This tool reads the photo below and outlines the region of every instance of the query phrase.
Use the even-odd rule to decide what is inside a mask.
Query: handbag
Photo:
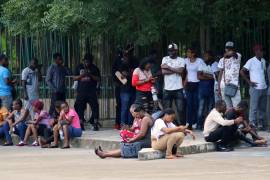
[[[238,90],[238,86],[234,84],[230,83],[226,83],[225,74],[226,76],[225,69],[225,58],[224,61],[224,84],[225,82],[224,95],[225,95],[229,97],[234,97],[236,94]]]

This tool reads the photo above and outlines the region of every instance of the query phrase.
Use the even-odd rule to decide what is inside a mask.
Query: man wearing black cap
[[[98,121],[99,117],[99,108],[97,94],[97,87],[98,83],[100,80],[100,72],[97,66],[96,66],[92,63],[93,59],[92,55],[87,53],[84,57],[84,61],[83,64],[81,64],[76,68],[74,80],[79,82],[78,83],[77,92],[76,103],[75,101],[76,106],[76,110],[80,118],[81,124],[82,129],[84,130],[84,126],[83,123],[85,122],[84,115],[87,103],[90,105],[92,111],[91,124],[93,125],[93,129],[94,131],[98,131],[99,129],[99,125]]]
[[[172,101],[175,100],[175,103],[178,114],[180,119],[179,120],[176,124],[185,124],[185,122],[183,118],[183,98],[184,100],[183,91],[183,87],[182,78],[181,76],[184,70],[185,64],[185,62],[183,58],[178,57],[178,48],[176,44],[173,43],[168,46],[168,53],[169,55],[164,57],[161,65],[162,73],[164,76],[164,87],[163,100],[164,108],[168,108],[172,106]]]
[[[235,50],[234,43],[229,41],[225,45],[225,50],[224,57],[220,59],[218,66],[219,70],[220,69],[218,81],[218,88],[219,94],[226,103],[228,108],[234,107],[238,106],[237,105],[241,100],[240,90],[239,81],[239,76],[241,60],[241,54],[237,53]]]

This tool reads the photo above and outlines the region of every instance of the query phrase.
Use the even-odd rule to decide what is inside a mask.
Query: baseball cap
[[[234,43],[232,41],[228,41],[227,43],[226,41],[225,48],[234,48]]]
[[[172,43],[168,45],[168,50],[178,50],[178,48],[177,44],[173,43]]]

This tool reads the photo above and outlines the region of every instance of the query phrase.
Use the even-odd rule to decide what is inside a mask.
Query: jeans
[[[249,90],[250,98],[250,104],[249,119],[252,124],[255,125],[259,124],[265,127],[266,126],[267,126],[265,115],[267,102],[267,91],[266,89],[260,90],[258,90],[252,87],[251,86]],[[258,115],[258,119],[260,122],[257,121],[257,113]]]
[[[86,107],[86,105],[89,104],[91,108],[92,114],[91,118],[90,123],[94,124],[95,123],[94,120],[98,121],[99,117],[99,109],[98,98],[96,92],[97,91],[86,94],[88,95],[80,94],[78,91],[78,94],[76,98],[75,104],[76,104],[75,110],[76,110],[79,116],[81,122],[82,124],[85,120],[84,118],[84,114]]]
[[[49,114],[53,114],[53,113],[55,110],[55,102],[58,101],[65,101],[66,99],[65,92],[55,92],[51,94],[51,103],[49,111]]]
[[[17,124],[14,128],[15,128],[15,132],[14,133],[19,136],[21,142],[22,141],[24,140],[25,133],[27,128],[27,124],[26,126],[25,122],[21,122]]]
[[[145,91],[138,91],[137,89],[136,93],[136,97],[135,104],[137,104],[143,106],[144,109],[147,113],[152,114],[153,106],[153,102],[152,93],[149,91],[143,92]]]
[[[190,125],[196,124],[198,121],[198,100],[199,102],[198,93],[198,82],[197,84],[193,90],[186,90],[187,102],[187,113],[186,117],[187,119],[187,123]]]
[[[11,110],[12,102],[13,100],[12,95],[7,95],[9,96],[0,96],[0,100],[2,101],[2,106],[6,107],[8,110]]]
[[[164,90],[163,95],[163,104],[164,108],[171,108],[173,100],[174,100],[176,108],[176,109],[178,113],[179,120],[175,120],[177,121],[175,123],[179,125],[185,125],[185,120],[183,117],[184,110],[183,112],[184,107],[183,103],[184,99],[183,90],[181,89],[177,90]]]
[[[12,143],[12,139],[10,134],[10,130],[9,132],[10,128],[8,122],[4,122],[4,123],[0,128],[0,137],[1,137],[5,136],[6,142],[7,143]]]
[[[129,110],[130,107],[134,101],[135,94],[132,92],[125,91],[121,91],[120,93],[121,103],[121,125],[132,125],[133,118]]]
[[[209,134],[205,139],[208,142],[218,142],[220,139],[220,142],[219,143],[223,145],[227,145],[235,140],[239,139],[238,138],[237,135],[237,131],[238,127],[235,125],[231,125],[233,126],[222,126],[218,128],[214,131]]]
[[[120,87],[116,86],[115,89],[116,106],[116,115],[115,124],[118,125],[116,124],[120,125],[121,121],[121,104],[120,91]]]
[[[198,124],[199,126],[203,126],[204,124],[204,117],[205,119],[204,113],[205,111],[204,110],[206,109],[206,114],[207,114],[213,109],[215,101],[214,96],[214,94],[210,93],[209,95],[205,95],[201,93],[199,93],[199,101],[198,118]]]

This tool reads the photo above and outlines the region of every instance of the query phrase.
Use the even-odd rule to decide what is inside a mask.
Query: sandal
[[[20,147],[28,145],[22,141],[20,142],[18,142],[20,143],[15,146],[20,146]]]
[[[35,146],[33,147],[39,146],[39,143],[36,141],[34,141],[31,146]]]

